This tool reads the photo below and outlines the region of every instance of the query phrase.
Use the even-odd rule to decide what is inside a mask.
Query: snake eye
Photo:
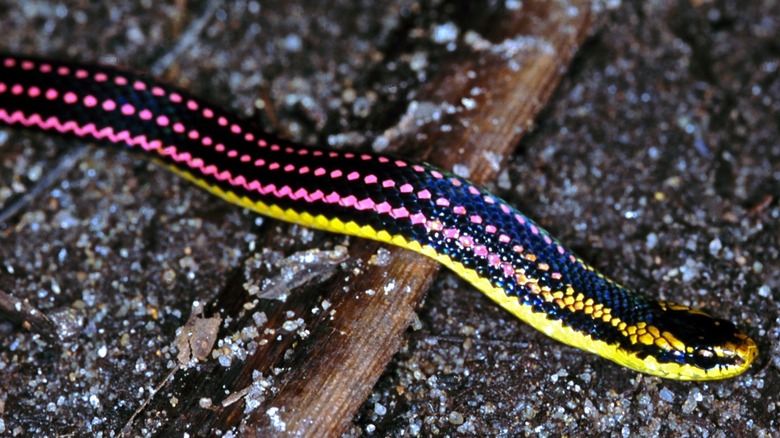
[[[718,362],[717,358],[715,354],[711,349],[705,348],[700,348],[695,351],[693,359],[694,363],[701,369],[708,369],[712,368],[716,366]]]

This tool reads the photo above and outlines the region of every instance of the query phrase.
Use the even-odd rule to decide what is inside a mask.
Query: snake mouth
[[[758,348],[756,343],[748,336],[741,333],[738,336],[740,337],[741,341],[731,349],[737,362],[746,368],[749,367],[758,355]]]

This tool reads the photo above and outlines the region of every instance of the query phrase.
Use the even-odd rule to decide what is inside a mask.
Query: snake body
[[[387,242],[424,254],[444,264],[522,320],[554,339],[596,354],[643,373],[684,380],[705,380],[732,377],[747,370],[757,353],[756,344],[730,322],[681,305],[649,299],[632,292],[593,269],[528,218],[498,198],[463,179],[425,164],[379,154],[337,151],[300,145],[272,137],[258,128],[186,92],[135,73],[111,67],[76,64],[0,54],[0,123],[123,146],[159,161],[174,172],[223,199],[271,217],[320,229]]]

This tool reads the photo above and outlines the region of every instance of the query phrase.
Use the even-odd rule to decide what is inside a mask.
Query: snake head
[[[757,354],[757,347],[753,340],[739,330],[730,321],[715,318],[704,312],[674,303],[659,302],[660,311],[653,314],[652,326],[659,335],[654,337],[653,345],[661,350],[657,355],[659,375],[687,380],[711,380],[732,377],[745,371],[751,365]]]

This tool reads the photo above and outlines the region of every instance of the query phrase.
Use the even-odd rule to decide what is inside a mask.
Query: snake
[[[453,174],[424,163],[384,154],[301,145],[269,134],[260,127],[175,86],[120,67],[76,63],[0,53],[0,123],[118,147],[147,157],[218,197],[268,217],[319,229],[388,243],[420,253],[440,262],[521,320],[557,341],[595,354],[638,372],[676,380],[714,380],[736,376],[748,369],[758,354],[756,343],[731,322],[681,304],[648,298],[632,291],[594,269],[530,219],[498,197]]]

